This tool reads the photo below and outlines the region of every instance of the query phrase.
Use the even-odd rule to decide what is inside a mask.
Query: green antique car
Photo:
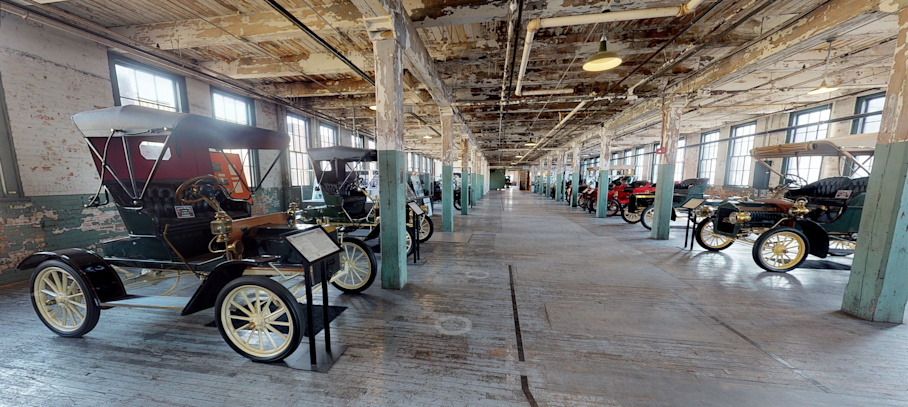
[[[852,178],[841,176],[831,177],[808,183],[796,174],[782,174],[772,170],[781,177],[780,185],[770,190],[770,197],[758,199],[741,198],[725,200],[696,227],[695,238],[700,246],[711,251],[720,251],[739,241],[753,244],[752,257],[761,268],[771,272],[786,272],[800,266],[809,254],[822,258],[832,255],[849,255],[855,250],[862,210],[869,177]],[[750,154],[758,161],[771,158],[838,156],[864,170],[855,155],[866,156],[872,154],[876,135],[866,134],[832,139],[754,148]]]

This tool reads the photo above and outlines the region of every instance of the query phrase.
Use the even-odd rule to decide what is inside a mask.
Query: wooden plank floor
[[[675,229],[671,241],[654,242],[640,225],[628,225],[619,218],[600,219],[532,194],[512,190],[488,194],[468,217],[455,216],[456,232],[472,233],[468,239],[444,238],[422,245],[424,264],[408,267],[408,285],[401,291],[381,290],[378,283],[361,295],[342,295],[332,288],[330,303],[350,307],[332,323],[334,341],[350,347],[327,375],[253,363],[236,355],[207,323],[213,318],[211,310],[183,318],[176,312],[133,309],[104,310],[97,328],[83,339],[57,338],[38,321],[28,300],[27,283],[0,286],[0,384],[0,405],[171,406],[258,405],[529,406],[520,376],[528,377],[527,391],[543,406],[832,405],[908,405],[908,327],[860,321],[838,312],[849,271],[805,268],[786,274],[761,273],[743,244],[719,253],[681,250],[683,235]],[[508,268],[513,271],[526,362],[519,362]]]

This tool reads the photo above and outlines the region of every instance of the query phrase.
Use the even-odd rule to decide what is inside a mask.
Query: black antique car
[[[368,173],[364,168],[365,163],[377,161],[377,151],[343,146],[308,149],[309,155],[318,185],[324,197],[325,204],[301,209],[297,213],[297,219],[304,223],[311,224],[333,225],[338,228],[343,240],[351,240],[368,255],[371,269],[375,269],[376,265],[373,250],[362,242],[380,237],[379,206],[375,204],[378,198],[369,194],[367,186],[371,183],[364,178]],[[408,206],[407,210],[406,239],[406,250],[409,257],[414,251],[413,239],[417,234],[420,242],[428,241],[434,232],[434,225],[430,217],[425,214],[416,215]],[[405,189],[407,203],[417,203],[424,212],[428,209],[421,203],[411,184],[407,182]],[[367,234],[361,239],[348,235],[361,229],[367,230]],[[374,279],[376,273],[370,273],[370,278]]]
[[[654,204],[656,195],[654,191],[640,194],[634,194],[629,197],[627,204],[622,207],[622,218],[629,223],[635,223],[639,222],[647,229],[651,229],[654,219],[655,208]],[[675,209],[684,205],[693,199],[702,199],[709,181],[709,178],[692,178],[676,183],[673,188],[671,220],[675,220],[677,216]],[[651,184],[651,189],[655,189],[655,184]]]
[[[34,269],[30,282],[31,300],[38,317],[50,330],[63,337],[82,337],[97,325],[101,311],[116,307],[181,310],[182,316],[213,308],[213,315],[221,336],[236,352],[256,362],[280,361],[297,349],[304,331],[303,307],[298,304],[302,291],[324,288],[325,279],[335,284],[350,277],[362,277],[363,260],[356,257],[349,244],[338,255],[324,250],[324,273],[313,271],[295,242],[311,233],[328,233],[321,238],[339,250],[335,228],[295,224],[292,210],[261,216],[252,216],[252,198],[256,192],[247,186],[240,157],[227,149],[273,150],[274,161],[262,178],[266,178],[290,140],[286,133],[229,123],[202,116],[169,112],[132,105],[78,113],[72,120],[85,137],[101,180],[97,191],[86,207],[115,203],[129,236],[100,243],[97,251],[74,248],[37,253],[20,262],[20,270]],[[173,282],[169,289],[158,295],[133,295],[130,291],[144,287],[149,290],[164,282]],[[178,289],[182,277],[189,277],[198,282]],[[192,297],[173,296],[189,288],[196,288]]]
[[[711,251],[722,250],[739,241],[753,244],[752,257],[760,267],[770,272],[785,272],[799,267],[809,254],[822,258],[832,255],[846,255],[854,253],[868,181],[867,177],[852,178],[841,176],[831,177],[808,183],[796,174],[781,174],[766,165],[780,176],[780,185],[770,190],[770,197],[758,199],[732,199],[721,202],[712,214],[697,225],[695,236],[700,246]],[[839,157],[846,163],[864,169],[855,155],[872,156],[876,137],[875,133],[838,138],[755,148],[750,153],[760,163],[767,158],[830,157]]]

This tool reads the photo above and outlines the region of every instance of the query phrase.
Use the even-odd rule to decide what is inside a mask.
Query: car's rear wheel
[[[613,199],[609,199],[607,202],[606,209],[606,216],[610,217],[616,215],[621,210],[621,206],[619,202]]]
[[[431,237],[434,231],[434,224],[431,218],[427,215],[421,215],[419,222],[419,239],[420,243],[428,241]]]
[[[755,242],[752,253],[755,262],[762,268],[771,272],[786,272],[796,268],[802,264],[810,251],[808,239],[801,231],[788,227],[780,227],[764,232]]]
[[[406,235],[405,239],[406,255],[408,257],[412,255],[415,251],[414,238],[415,236],[413,228],[406,227]]]
[[[654,222],[655,210],[655,206],[651,205],[644,209],[640,222],[645,229],[651,230]]]
[[[621,215],[623,220],[627,222],[632,224],[640,222],[642,213],[642,211],[638,210],[634,212],[630,212],[629,207],[624,207],[621,211]]]
[[[62,337],[80,337],[91,331],[97,324],[100,314],[100,309],[92,291],[81,275],[68,264],[54,260],[49,260],[41,263],[33,273],[30,282],[31,302],[39,318],[50,330]]]
[[[585,196],[582,195],[578,197],[578,206],[582,208],[586,208],[587,198],[586,200]]]
[[[695,238],[699,245],[705,249],[711,251],[720,251],[729,247],[734,243],[734,239],[726,236],[715,233],[714,229],[713,218],[706,218],[697,224],[695,231]]]

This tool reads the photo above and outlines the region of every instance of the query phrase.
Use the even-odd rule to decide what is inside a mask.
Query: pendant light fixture
[[[823,80],[820,86],[808,92],[808,94],[813,95],[829,93],[838,90],[838,88],[829,86],[826,81],[827,80],[829,61],[831,53],[831,45],[834,39],[827,39],[828,46],[824,69],[824,73]]]
[[[600,41],[599,48],[599,52],[596,53],[587,58],[582,68],[584,71],[597,72],[609,70],[619,66],[622,62],[622,60],[616,53],[607,51],[606,27],[603,23],[603,34]]]

